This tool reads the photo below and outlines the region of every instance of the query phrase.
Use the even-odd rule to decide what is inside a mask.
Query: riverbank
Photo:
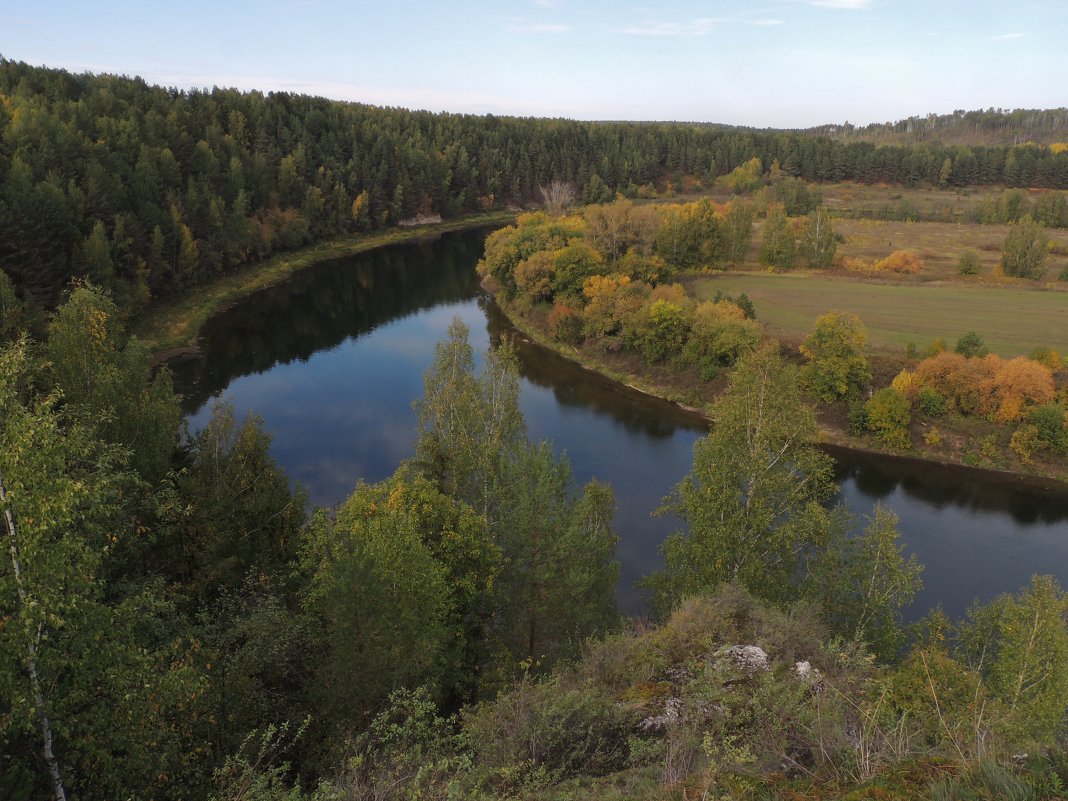
[[[587,347],[578,347],[554,342],[545,334],[537,316],[500,297],[491,278],[483,283],[483,287],[494,299],[501,311],[513,326],[532,342],[607,378],[638,392],[671,402],[686,412],[714,422],[708,408],[727,383],[724,375],[704,383],[691,371],[679,371],[660,365],[650,365],[635,356],[599,352]],[[1029,466],[974,463],[973,450],[954,452],[936,452],[923,444],[905,452],[882,447],[868,439],[849,434],[847,410],[842,403],[834,407],[818,406],[820,426],[820,445],[829,451],[844,450],[881,456],[915,463],[948,466],[1024,483],[1039,492],[1060,494],[1068,491],[1068,471],[1063,464],[1035,463]],[[943,434],[954,435],[948,427],[943,426]]]
[[[278,283],[294,273],[320,262],[354,255],[374,249],[438,236],[448,232],[508,223],[515,219],[514,211],[499,211],[461,217],[441,223],[393,229],[332,239],[248,265],[208,283],[191,289],[180,297],[148,308],[132,325],[132,330],[152,351],[154,364],[197,352],[196,339],[204,323],[213,315],[244,296]]]

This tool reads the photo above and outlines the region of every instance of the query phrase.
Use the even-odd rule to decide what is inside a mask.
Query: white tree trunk
[[[35,637],[31,635],[27,637],[26,650],[26,660],[38,725],[41,733],[43,754],[50,776],[55,801],[67,801],[58,761],[53,751],[53,741],[51,727],[47,714],[37,667],[37,656]],[[4,519],[6,531],[10,543],[9,547],[12,565],[20,606],[24,606],[26,601],[26,593],[23,586],[16,525],[11,509],[7,505],[7,496],[2,476],[0,476],[0,504],[4,505]]]

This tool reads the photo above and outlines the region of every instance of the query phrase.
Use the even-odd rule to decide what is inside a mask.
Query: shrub
[[[915,373],[903,368],[899,373],[891,382],[891,388],[899,392],[911,402],[916,396],[920,389],[920,383]]]
[[[756,323],[745,318],[743,310],[734,303],[727,301],[701,303],[694,312],[689,338],[683,350],[683,361],[698,367],[702,380],[709,380],[717,374],[720,368],[732,366],[742,354],[754,350],[760,342],[760,328]]]
[[[990,351],[985,345],[983,338],[977,333],[973,331],[962,335],[957,341],[954,351],[966,357],[986,356]]]
[[[1021,356],[999,364],[992,383],[986,388],[993,393],[991,413],[999,422],[1012,422],[1018,419],[1029,409],[1051,402],[1057,396],[1051,370],[1045,366]]]
[[[1032,411],[1029,417],[1029,422],[1036,428],[1037,436],[1044,447],[1056,452],[1068,450],[1068,413],[1062,405],[1052,403],[1048,403],[1039,406]]]
[[[556,303],[550,312],[547,319],[547,326],[550,337],[555,341],[568,344],[575,345],[581,342],[583,338],[583,318],[580,312],[563,303]]]
[[[861,436],[868,432],[868,416],[865,402],[859,400],[850,404],[848,415],[848,423],[849,433],[855,436]]]
[[[935,390],[928,387],[922,387],[919,391],[917,395],[920,410],[927,416],[935,418],[943,416],[948,412],[948,403],[946,398]]]
[[[1042,443],[1036,426],[1028,424],[1020,428],[1013,433],[1010,440],[1010,447],[1017,455],[1022,463],[1027,464],[1031,463],[1032,453],[1040,448]]]
[[[633,347],[649,362],[660,362],[669,356],[680,353],[689,335],[690,323],[684,310],[679,306],[667,300],[657,299],[649,302],[635,315],[624,323],[624,334],[629,345]]]
[[[887,272],[901,274],[915,274],[922,270],[924,263],[922,258],[911,251],[899,250],[876,262],[872,266],[873,270],[879,272]]]
[[[911,421],[911,414],[909,401],[903,394],[892,388],[883,388],[875,393],[865,404],[868,429],[873,432],[878,440],[884,444],[893,448],[908,449],[911,445],[908,428]]]
[[[463,727],[480,766],[490,772],[490,782],[504,788],[520,788],[541,782],[553,782],[576,774],[603,775],[626,765],[628,735],[636,722],[634,713],[614,702],[595,687],[571,682],[558,674],[538,683],[525,676],[509,693],[464,712]]]
[[[943,443],[944,438],[940,430],[936,427],[933,427],[923,434],[924,442],[929,446],[937,446]]]
[[[1028,358],[1045,366],[1054,371],[1061,369],[1064,365],[1063,359],[1057,350],[1046,347],[1037,347],[1029,353]]]
[[[961,253],[957,265],[957,274],[965,276],[979,275],[980,271],[980,258],[978,252],[973,249],[967,249]]]

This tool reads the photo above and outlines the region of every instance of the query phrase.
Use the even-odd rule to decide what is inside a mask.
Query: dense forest
[[[70,73],[2,59],[0,73],[0,266],[13,280],[21,297],[45,308],[54,307],[72,276],[84,276],[112,292],[121,308],[135,308],[269,254],[352,231],[387,226],[421,214],[449,215],[540,202],[540,189],[554,179],[572,184],[586,203],[610,200],[618,192],[634,196],[644,187],[700,186],[754,158],[806,180],[1068,188],[1068,152],[1042,147],[911,145],[878,147],[867,141],[844,141],[797,132],[754,131],[688,124],[604,123],[414,112],[280,93],[169,90],[126,77]]]

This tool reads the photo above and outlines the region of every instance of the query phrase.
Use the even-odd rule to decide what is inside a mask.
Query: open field
[[[783,338],[797,342],[812,330],[816,317],[832,309],[856,313],[868,328],[872,349],[899,350],[912,341],[921,347],[940,336],[952,347],[958,336],[971,330],[981,334],[992,351],[1007,357],[1028,353],[1036,346],[1049,346],[1068,354],[1068,293],[1011,287],[899,284],[878,283],[807,274],[730,273],[718,276],[703,276],[689,280],[688,288],[699,300],[710,299],[718,290],[730,294],[745,292],[754,302],[758,320]]]
[[[924,269],[908,280],[924,280],[956,278],[958,258],[965,249],[974,249],[980,256],[982,277],[989,278],[1000,261],[1002,244],[1009,230],[1008,225],[923,222],[882,221],[862,219],[835,219],[833,223],[835,231],[843,236],[846,241],[838,246],[838,255],[847,259],[861,259],[869,263],[882,258],[897,250],[910,250],[924,259]],[[1068,256],[1049,254],[1044,281],[1053,281],[1064,267],[1068,267]],[[1068,230],[1047,229],[1046,236],[1063,252],[1068,252]]]

